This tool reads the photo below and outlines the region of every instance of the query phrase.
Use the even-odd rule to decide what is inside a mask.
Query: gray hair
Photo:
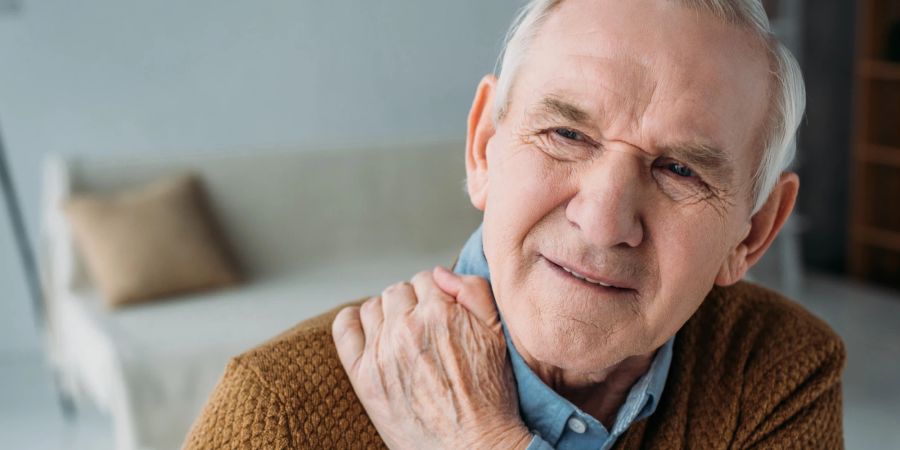
[[[765,44],[769,55],[775,91],[772,96],[771,116],[763,139],[764,151],[752,179],[752,192],[754,199],[753,213],[762,207],[783,172],[789,168],[796,154],[796,133],[805,110],[806,98],[804,83],[799,65],[789,50],[776,39],[763,6],[760,0],[674,0],[690,8],[710,13],[723,20],[749,29]],[[528,0],[527,4],[521,9],[507,33],[496,71],[498,75],[497,92],[493,106],[493,119],[498,123],[504,116],[508,108],[510,91],[516,74],[532,41],[547,17],[564,0]]]

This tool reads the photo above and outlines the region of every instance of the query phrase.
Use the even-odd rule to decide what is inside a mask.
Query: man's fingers
[[[433,277],[432,271],[421,271],[414,275],[411,281],[419,300],[420,306],[426,306],[428,302],[437,301],[435,302],[451,303],[455,303],[455,298],[444,291],[437,285]]]
[[[411,312],[416,306],[417,300],[413,286],[408,282],[400,282],[387,287],[381,294],[382,300],[381,299],[383,314],[383,318],[390,320],[400,317]]]
[[[380,296],[374,296],[362,304],[359,312],[366,345],[371,345],[378,335],[382,325],[384,318],[382,307],[382,300]]]
[[[441,266],[436,266],[432,273],[434,280],[438,287],[451,296],[457,298],[463,285],[462,278],[458,275]]]
[[[457,302],[461,304],[482,322],[492,328],[499,325],[499,318],[489,285],[485,279],[477,276],[461,276],[439,266],[433,272],[436,285],[449,294],[455,297]]]
[[[365,338],[360,315],[360,308],[355,306],[343,308],[336,316],[332,325],[332,334],[339,358],[343,366],[349,375],[351,380],[355,379],[358,363],[362,356],[365,346]]]

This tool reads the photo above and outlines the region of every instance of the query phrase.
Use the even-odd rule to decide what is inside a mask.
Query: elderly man
[[[380,295],[305,322],[260,347],[234,359],[186,443],[186,448],[530,448],[842,448],[840,375],[845,356],[841,342],[827,326],[778,294],[739,280],[764,253],[791,212],[798,190],[798,176],[785,171],[793,156],[793,138],[804,108],[803,84],[794,59],[771,35],[762,5],[756,0],[531,0],[510,31],[499,77],[488,75],[479,84],[469,116],[466,151],[467,187],[472,204],[484,212],[483,224],[462,249],[454,273],[439,267],[385,289]]]

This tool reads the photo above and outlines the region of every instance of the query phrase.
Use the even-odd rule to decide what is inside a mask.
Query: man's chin
[[[623,327],[609,326],[609,322],[599,325],[589,320],[585,315],[557,313],[542,315],[540,320],[532,320],[525,318],[526,323],[520,324],[515,321],[506,320],[511,332],[516,337],[517,349],[521,345],[526,347],[523,352],[544,363],[559,367],[566,367],[596,370],[599,364],[613,360],[619,356],[621,346],[616,342],[628,342],[622,337]],[[517,328],[525,332],[517,332]]]
[[[579,374],[599,376],[607,369],[630,356],[619,350],[623,347],[612,342],[594,343],[588,340],[580,339],[561,338],[550,341],[542,341],[535,343],[534,348],[527,350],[533,360],[546,367],[552,367],[570,374]]]

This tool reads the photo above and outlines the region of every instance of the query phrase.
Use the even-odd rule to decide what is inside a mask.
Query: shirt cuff
[[[538,435],[534,435],[532,440],[526,450],[555,450],[553,446],[552,446],[544,440]]]

